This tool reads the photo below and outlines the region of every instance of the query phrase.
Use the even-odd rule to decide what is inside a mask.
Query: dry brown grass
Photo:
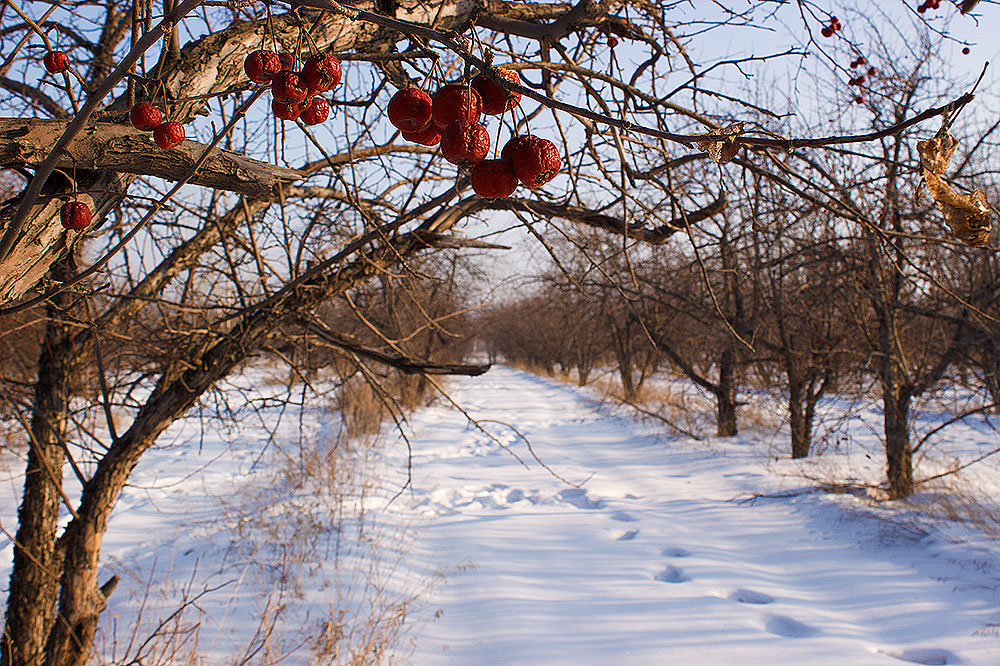
[[[287,449],[275,443],[263,463],[264,472],[233,493],[219,498],[219,535],[211,537],[213,544],[223,543],[225,567],[244,572],[237,592],[228,587],[214,592],[214,600],[198,597],[194,578],[180,588],[171,575],[159,576],[164,582],[145,591],[156,600],[147,610],[145,599],[129,626],[116,627],[98,648],[98,664],[215,664],[220,660],[205,655],[206,627],[214,625],[201,609],[229,606],[246,610],[258,604],[258,615],[245,621],[244,649],[224,661],[233,664],[330,664],[358,666],[404,663],[408,653],[413,611],[441,576],[408,573],[405,566],[410,528],[388,522],[374,511],[394,489],[386,487],[380,439],[373,433],[381,429],[387,407],[375,398],[377,388],[354,377],[337,391],[336,402],[344,411],[345,427]],[[392,405],[402,408],[424,399],[417,383],[404,376]],[[325,609],[316,614],[318,593],[328,598]]]
[[[973,527],[994,541],[1000,541],[1000,504],[990,492],[972,479],[957,475],[926,483],[908,503],[934,518],[964,523]]]
[[[426,405],[432,397],[430,384],[415,375],[408,375],[392,371],[385,376],[356,374],[344,381],[336,392],[335,407],[342,417],[347,437],[353,439],[373,436],[380,432],[386,422],[394,417],[398,420],[406,413],[418,407]]]

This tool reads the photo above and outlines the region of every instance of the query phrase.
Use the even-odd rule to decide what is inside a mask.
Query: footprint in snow
[[[783,615],[768,615],[765,621],[765,628],[769,633],[791,638],[798,638],[811,636],[819,633],[818,630],[808,625]]]
[[[655,580],[668,583],[681,583],[691,580],[684,572],[681,568],[673,566],[668,566],[662,571],[654,576]]]
[[[526,499],[525,494],[523,490],[517,489],[511,489],[507,494],[505,498],[505,502],[509,504],[515,503],[520,501]]]
[[[729,593],[727,598],[740,603],[764,605],[772,603],[776,600],[773,596],[763,593],[741,588],[738,588]]]
[[[579,488],[571,488],[560,491],[558,495],[558,499],[581,509],[598,509],[603,508],[604,504],[603,500],[594,500],[587,496],[586,490]]]
[[[630,541],[635,539],[639,533],[639,529],[632,529],[630,530],[611,530],[610,535],[613,540],[618,541]]]
[[[636,522],[638,519],[626,512],[622,511],[616,511],[610,515],[610,519],[622,522]]]
[[[935,666],[961,663],[960,658],[954,653],[946,649],[926,648],[908,648],[900,650],[879,650],[879,652],[903,661],[919,664]]]
[[[681,558],[690,556],[689,552],[682,548],[676,547],[666,547],[662,552],[662,556],[669,557]]]

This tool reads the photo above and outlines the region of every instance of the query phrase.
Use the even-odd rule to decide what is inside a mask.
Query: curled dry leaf
[[[991,210],[982,191],[978,189],[970,195],[959,194],[935,173],[929,170],[924,170],[929,192],[940,207],[954,235],[963,242],[972,247],[979,247],[987,244],[992,228],[990,218]]]
[[[945,131],[932,139],[917,142],[917,147],[923,168],[939,175],[946,169],[954,153],[958,143],[949,132]]]
[[[746,122],[740,121],[717,130],[713,130],[709,134],[720,137],[720,140],[706,140],[698,142],[699,147],[708,152],[710,157],[717,163],[726,163],[733,159],[741,146],[734,140],[743,134]]]
[[[938,135],[931,139],[917,142],[917,147],[929,192],[942,211],[954,235],[969,246],[978,247],[985,245],[988,241],[992,227],[990,219],[991,210],[982,191],[978,189],[970,195],[959,194],[940,177],[947,167],[955,151],[958,141],[944,128]]]

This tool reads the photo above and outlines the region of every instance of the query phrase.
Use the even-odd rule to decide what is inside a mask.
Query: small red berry
[[[423,145],[430,146],[436,145],[441,141],[442,135],[441,130],[435,123],[430,123],[426,128],[412,132],[402,131],[402,135],[405,140]]]
[[[864,74],[860,75],[856,78],[856,84],[860,86],[864,84],[866,80],[866,78]]]
[[[62,51],[53,50],[46,53],[43,58],[44,65],[47,71],[51,73],[61,73],[69,70],[69,62],[68,55]]]
[[[482,106],[480,95],[468,85],[450,84],[441,87],[435,93],[432,99],[432,114],[433,122],[441,128],[445,128],[454,122],[461,120],[467,123],[476,123],[480,117]]]
[[[607,42],[608,46],[612,49],[616,48],[619,43],[618,37],[612,35],[608,37]]]
[[[130,114],[130,120],[132,125],[137,129],[144,131],[152,131],[163,122],[163,114],[157,107],[145,102],[138,102],[132,108]]]
[[[305,63],[302,70],[302,77],[310,90],[314,92],[325,92],[333,89],[340,83],[342,76],[342,69],[340,60],[331,54],[316,54],[309,58]]]
[[[509,92],[500,86],[485,73],[482,73],[473,78],[471,84],[473,88],[480,96],[482,104],[482,113],[489,115],[499,115],[513,108],[519,104],[521,97],[520,93],[513,91]],[[513,83],[520,83],[520,77],[516,71],[498,66],[496,73],[503,78]]]
[[[859,66],[867,64],[866,60],[863,56],[859,56],[856,61]]]
[[[865,100],[862,96],[859,95],[854,97],[854,102],[857,104],[863,104]]]
[[[305,108],[301,113],[299,118],[305,126],[309,126],[316,125],[324,122],[329,118],[330,107],[328,102],[325,98],[319,97],[315,97],[305,103]]]
[[[921,4],[917,9],[918,13],[922,13],[921,14],[926,12],[927,8],[925,5]]]
[[[244,61],[244,70],[250,80],[255,83],[262,84],[270,82],[275,74],[283,68],[280,57],[273,52],[268,50],[258,50],[249,54]]]
[[[498,159],[484,160],[475,165],[471,173],[471,185],[474,191],[481,197],[493,199],[505,198],[514,192],[519,182],[510,159]]]
[[[185,132],[184,127],[180,122],[163,122],[154,129],[154,139],[157,145],[164,150],[168,150],[178,146],[185,140]]]
[[[873,67],[870,67],[867,72],[868,77],[873,77],[877,74],[877,70]]]
[[[78,201],[72,201],[64,204],[60,209],[60,219],[61,223],[64,228],[77,230],[85,228],[90,225],[92,219],[90,210],[86,204]]]
[[[833,29],[832,29],[828,27],[824,27],[821,31],[822,36],[828,38],[832,36],[833,34]]]
[[[502,157],[507,157],[512,161],[515,172],[521,182],[530,187],[538,187],[548,182],[557,174],[561,167],[561,160],[557,148],[551,141],[532,135],[525,135],[512,138],[501,152]]]
[[[272,100],[272,113],[278,118],[282,120],[293,121],[299,118],[305,109],[307,102],[291,104],[287,104],[276,100]]]
[[[490,142],[490,136],[485,126],[479,123],[471,123],[460,121],[454,121],[443,130],[440,142],[441,146],[441,154],[450,162],[459,166],[471,166],[483,160],[489,152]]]
[[[858,66],[858,62],[855,60],[850,63],[850,68],[854,69],[855,68]]]
[[[413,132],[424,129],[431,124],[432,114],[432,101],[430,96],[421,89],[412,87],[398,90],[390,100],[387,111],[390,122],[397,128],[406,132]]]
[[[272,81],[272,91],[274,99],[285,104],[290,105],[296,104],[305,100],[308,95],[308,89],[307,85],[299,73],[289,70],[283,70],[275,74]]]
[[[962,53],[965,55],[969,55],[971,51],[969,47],[965,47],[962,49]]]

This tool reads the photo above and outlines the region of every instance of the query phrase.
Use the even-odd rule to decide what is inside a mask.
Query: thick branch
[[[353,352],[361,357],[370,359],[388,366],[396,368],[408,374],[462,375],[473,376],[481,375],[490,369],[490,364],[459,364],[437,363],[404,357],[403,355],[385,353],[367,346],[352,336],[335,332],[311,322],[307,322],[308,329],[327,343],[336,347]]]
[[[96,171],[112,171],[151,176],[177,181],[188,175],[205,150],[205,145],[194,141],[187,141],[172,150],[162,150],[156,146],[150,133],[115,123],[100,123],[86,126],[71,144],[61,151],[55,168],[70,172],[74,167]],[[189,182],[196,185],[237,192],[256,199],[270,199],[277,194],[277,184],[297,181],[306,175],[302,172],[255,160],[231,151],[216,149]],[[0,119],[0,165],[36,168],[47,158],[59,138],[66,130],[67,122],[56,120],[18,119]]]

